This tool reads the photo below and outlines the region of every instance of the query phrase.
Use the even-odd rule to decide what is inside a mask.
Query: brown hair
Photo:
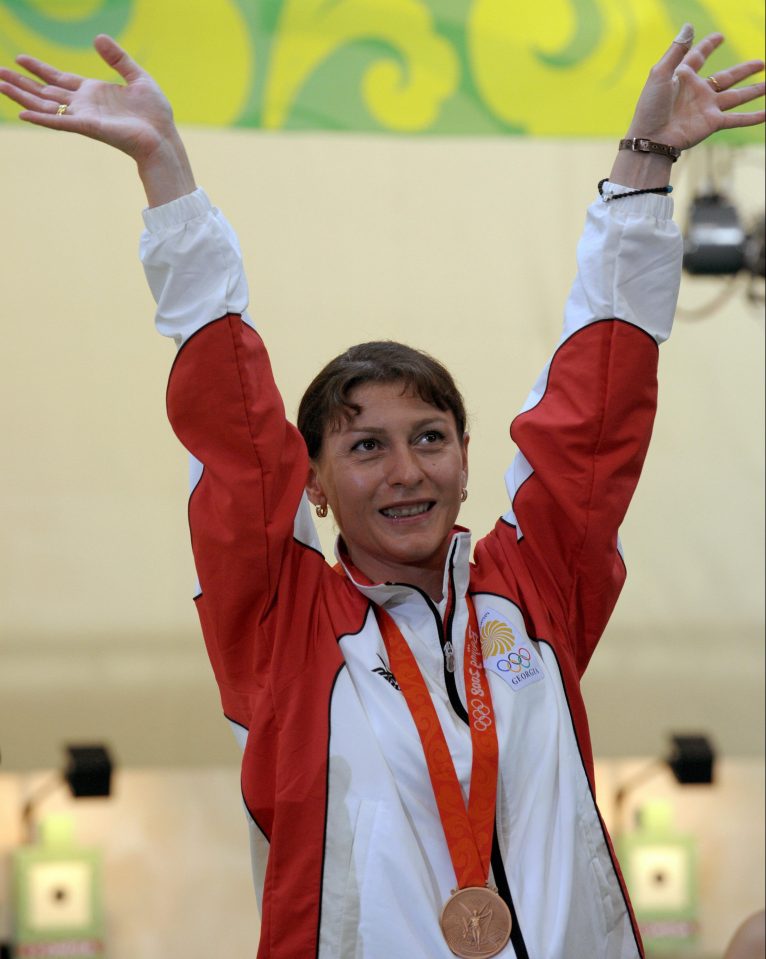
[[[463,399],[451,375],[443,365],[426,353],[394,341],[374,341],[353,346],[329,362],[316,376],[303,395],[298,412],[297,425],[306,443],[310,459],[315,459],[319,455],[326,429],[337,426],[342,416],[349,417],[361,413],[361,408],[349,400],[349,395],[355,387],[368,382],[384,384],[402,382],[404,388],[413,390],[423,401],[443,411],[452,411],[461,442],[467,425]]]

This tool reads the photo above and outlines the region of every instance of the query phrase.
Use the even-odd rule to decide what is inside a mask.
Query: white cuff
[[[166,229],[175,227],[210,212],[213,208],[206,194],[202,188],[197,188],[194,192],[187,194],[160,206],[145,208],[142,212],[143,219],[147,230],[152,233],[159,233]]]

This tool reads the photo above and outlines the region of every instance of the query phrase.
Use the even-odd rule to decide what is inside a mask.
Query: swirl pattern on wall
[[[765,44],[764,9],[758,0],[549,0],[541,17],[539,5],[489,0],[325,0],[211,0],[191,6],[182,0],[0,0],[0,63],[11,64],[17,52],[28,52],[71,71],[106,78],[111,76],[92,49],[92,37],[99,32],[111,33],[155,76],[169,95],[179,122],[283,129],[465,135],[476,134],[523,134],[539,136],[617,136],[623,134],[649,66],[657,60],[684,21],[694,22],[698,35],[720,29],[728,43],[710,59],[705,72],[714,72],[726,63],[759,56]],[[730,142],[762,142],[758,128],[745,128],[716,135]],[[13,103],[0,101],[0,121],[15,118]]]

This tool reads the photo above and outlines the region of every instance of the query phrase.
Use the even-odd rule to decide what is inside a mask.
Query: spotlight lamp
[[[111,779],[113,768],[113,762],[107,747],[101,744],[65,745],[67,761],[62,772],[57,772],[43,782],[37,790],[25,803],[22,812],[25,842],[31,842],[33,838],[34,813],[40,802],[62,784],[62,780],[68,784],[72,796],[76,798],[93,797],[109,797],[111,790]]]
[[[688,223],[684,238],[683,268],[691,274],[704,275],[734,275],[747,266],[745,252],[748,239],[735,206],[719,192],[696,195],[688,214]]]
[[[666,761],[679,784],[701,784],[708,785],[713,782],[713,777],[715,756],[713,748],[707,736],[703,735],[671,735],[671,741],[672,747]]]
[[[615,795],[615,834],[622,834],[622,818],[625,799],[638,785],[653,777],[662,768],[669,767],[678,783],[682,785],[708,785],[713,782],[714,776],[715,753],[709,737],[704,734],[670,734],[671,747],[667,756],[650,762],[619,787]]]
[[[691,175],[699,177],[698,162],[704,164],[704,172],[693,193],[693,198],[687,211],[683,239],[683,266],[686,273],[698,277],[717,277],[723,281],[707,304],[692,308],[678,307],[679,318],[700,319],[716,314],[740,289],[748,302],[760,306],[765,301],[766,255],[764,240],[764,212],[750,212],[745,216],[739,211],[731,195],[735,184],[735,170],[745,166],[754,159],[760,169],[763,161],[744,150],[728,148],[718,149],[709,146],[698,155],[698,159],[691,169]],[[754,195],[752,186],[747,192],[748,197]]]

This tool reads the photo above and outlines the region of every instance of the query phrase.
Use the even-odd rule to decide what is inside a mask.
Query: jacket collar
[[[388,610],[399,609],[414,603],[421,604],[424,599],[436,606],[440,613],[444,612],[448,598],[453,590],[455,600],[462,599],[468,588],[470,569],[471,534],[469,530],[456,525],[453,529],[444,569],[442,599],[438,604],[426,597],[425,593],[417,587],[406,583],[375,583],[368,579],[352,562],[348,554],[345,544],[340,536],[336,539],[335,554],[341,570],[358,591],[372,602]]]

